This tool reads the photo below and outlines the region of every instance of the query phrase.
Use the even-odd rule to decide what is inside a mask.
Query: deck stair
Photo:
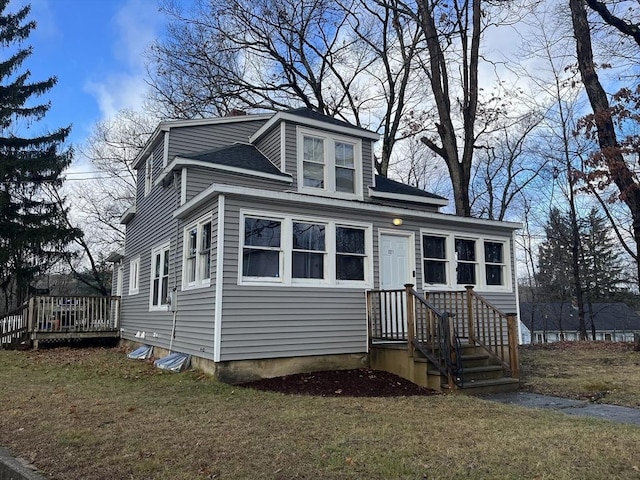
[[[407,285],[404,290],[370,292],[368,299],[371,344],[370,349],[370,361],[372,367],[392,372],[416,383],[436,390],[475,395],[513,391],[519,389],[519,362],[517,352],[517,333],[514,314],[504,314],[473,292],[471,288],[453,295],[428,300],[414,290],[412,285]]]

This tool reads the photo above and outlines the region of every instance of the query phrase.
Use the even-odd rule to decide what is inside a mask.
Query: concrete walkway
[[[488,395],[480,397],[484,399],[501,403],[523,406],[524,407],[555,410],[570,415],[592,417],[622,423],[629,424],[640,425],[640,409],[576,400],[525,392],[513,392],[509,393]]]

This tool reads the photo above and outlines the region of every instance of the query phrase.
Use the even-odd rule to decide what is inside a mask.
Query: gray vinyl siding
[[[272,129],[257,142],[255,146],[266,157],[278,168],[281,169],[281,131],[279,126]]]
[[[237,143],[249,143],[249,137],[259,129],[265,122],[265,120],[248,120],[244,121],[196,126],[175,127],[170,130],[169,137],[168,157],[170,162],[177,155],[182,155],[190,153],[200,152]]]
[[[375,214],[344,209],[331,211],[320,206],[286,204],[269,201],[227,196],[225,213],[224,278],[221,361],[345,353],[360,353],[366,351],[367,334],[365,288],[318,287],[238,285],[238,270],[241,226],[239,222],[241,209],[298,217],[304,219],[322,218],[347,223],[352,222],[372,224],[374,287],[379,287],[379,250],[378,246],[379,230],[392,231],[392,214]],[[460,232],[470,236],[488,234],[494,237],[512,238],[509,231],[454,225],[456,217],[443,215],[442,220],[429,221],[408,217],[399,231],[413,233],[415,237],[416,282],[419,289],[422,285],[422,260],[420,248],[420,228],[429,228]],[[488,300],[507,312],[511,312],[515,303],[515,292],[483,293]]]
[[[334,218],[346,221],[370,222],[368,215],[350,213],[345,211],[331,215],[326,208],[272,203],[227,196],[225,213],[224,278],[221,361],[331,354],[361,353],[367,350],[367,330],[365,288],[238,285],[238,273],[240,218],[240,209],[247,208],[298,216],[302,219],[313,217]]]
[[[285,160],[287,173],[293,176],[293,188],[297,190],[297,135],[296,124],[290,123],[286,123],[285,128],[285,147],[286,155]],[[363,195],[364,199],[369,199],[368,187],[373,185],[373,158],[372,141],[362,137],[362,175]]]
[[[277,191],[291,190],[291,184],[287,182],[283,182],[257,177],[238,174],[227,173],[219,170],[202,167],[188,167],[187,176],[187,191],[186,200],[188,201],[207,188],[213,183],[231,185]]]
[[[124,283],[121,316],[122,338],[136,341],[168,349],[170,345],[173,320],[173,311],[149,311],[150,302],[152,249],[170,240],[169,283],[169,291],[177,287],[176,334],[171,348],[176,351],[213,359],[214,334],[215,278],[213,276],[210,287],[186,291],[181,291],[183,243],[183,229],[193,220],[199,219],[206,212],[214,210],[212,218],[212,264],[215,259],[215,243],[217,239],[217,209],[215,200],[209,205],[194,213],[190,219],[180,223],[171,217],[180,194],[171,183],[168,187],[157,186],[138,204],[136,214],[127,227],[127,239],[124,266]],[[128,295],[130,260],[140,254],[139,293],[135,295]],[[136,332],[145,332],[145,339],[135,337]]]

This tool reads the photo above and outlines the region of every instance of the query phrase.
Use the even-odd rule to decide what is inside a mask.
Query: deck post
[[[415,326],[415,302],[413,296],[413,284],[405,284],[406,296],[407,325],[407,332],[408,352],[410,357],[414,357],[414,348]]]
[[[509,347],[509,360],[512,378],[519,379],[519,364],[518,341],[517,322],[516,324],[517,316],[515,313],[508,313],[507,316],[508,341]]]
[[[468,333],[469,343],[471,344],[475,344],[476,335],[475,334],[475,327],[473,305],[473,286],[471,285],[464,286],[466,290],[467,310]]]
[[[35,297],[31,297],[28,302],[28,308],[26,309],[27,315],[27,324],[29,333],[34,332],[35,328],[35,303],[36,299]]]

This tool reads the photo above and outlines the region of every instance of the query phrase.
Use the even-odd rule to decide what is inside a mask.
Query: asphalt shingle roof
[[[341,120],[335,118],[321,113],[306,107],[301,108],[286,110],[286,113],[302,117],[308,119],[315,120],[334,125],[339,126],[358,129],[365,131],[370,131],[368,130],[354,125],[348,122]]]
[[[197,152],[180,156],[184,158],[225,166],[250,170],[262,173],[284,176],[286,176],[261,153],[255,146],[246,144],[234,144],[234,145],[222,147],[202,152]]]
[[[376,185],[371,190],[378,192],[422,197],[441,200],[446,200],[445,198],[418,188],[398,182],[382,176],[376,175],[375,180]]]

